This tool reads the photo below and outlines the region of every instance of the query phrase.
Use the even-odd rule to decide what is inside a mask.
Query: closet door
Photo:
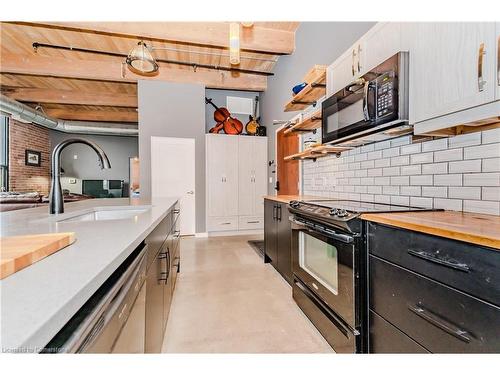
[[[239,171],[238,169],[239,177],[239,192],[238,197],[239,215],[255,215],[255,194],[254,171],[255,143],[255,137],[244,137],[239,137],[239,150],[238,154]]]
[[[268,137],[254,137],[254,150],[252,156],[254,176],[254,199],[253,203],[254,207],[254,215],[260,216],[264,216],[264,201],[263,196],[267,194],[267,170],[268,156],[267,158],[268,141]]]
[[[225,216],[238,216],[238,185],[239,187],[238,178],[238,136],[222,136],[224,144],[224,163],[225,167],[224,176],[224,193],[222,197],[225,208]]]
[[[226,137],[218,135],[207,135],[206,138],[207,155],[206,166],[207,170],[208,206],[208,216],[214,217],[217,216],[225,216],[225,190],[226,184],[224,180],[226,165],[226,149],[225,145]]]

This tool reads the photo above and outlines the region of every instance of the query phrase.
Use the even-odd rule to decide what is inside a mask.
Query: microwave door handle
[[[370,83],[370,81],[366,81],[364,84],[363,103],[363,110],[364,120],[366,121],[370,121],[370,115],[368,109],[368,98]]]

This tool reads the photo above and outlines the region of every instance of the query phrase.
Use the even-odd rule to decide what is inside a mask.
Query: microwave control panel
[[[376,79],[377,83],[377,99],[376,108],[377,118],[381,118],[390,115],[394,114],[397,110],[397,94],[396,89],[397,85],[395,73],[392,71],[383,74]]]

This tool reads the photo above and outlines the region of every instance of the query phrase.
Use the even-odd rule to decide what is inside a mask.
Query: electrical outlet
[[[69,181],[70,184],[76,184],[76,178],[70,178]]]

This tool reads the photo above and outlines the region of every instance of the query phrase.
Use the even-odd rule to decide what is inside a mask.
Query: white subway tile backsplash
[[[483,159],[482,162],[482,172],[500,172],[500,158],[491,158],[487,159]]]
[[[481,172],[481,159],[475,159],[473,160],[467,160],[461,161],[449,162],[449,173],[456,173],[477,172]]]
[[[482,132],[482,144],[495,143],[496,143],[500,142],[500,128],[496,128],[496,129],[487,130]]]
[[[421,185],[419,186],[428,185],[433,185],[433,176],[431,175],[417,175],[415,176],[410,176],[410,185]]]
[[[409,157],[408,155],[404,155],[402,156],[392,157],[391,160],[391,166],[395,166],[408,165],[409,163]]]
[[[464,186],[500,186],[500,173],[473,173],[471,174],[464,174]]]
[[[464,158],[467,159],[491,158],[495,158],[500,157],[500,143],[495,143],[491,144],[487,144],[485,145],[468,147],[464,149]]]
[[[445,175],[435,175],[434,178],[434,185],[437,186],[462,186],[463,176],[462,174],[449,174]]]
[[[390,157],[399,156],[399,147],[394,148],[384,149],[382,152],[383,158],[387,158]]]
[[[412,206],[424,208],[432,208],[433,206],[433,198],[414,197],[410,197],[410,205]]]
[[[340,199],[358,199],[377,202],[440,208],[451,210],[496,214],[500,214],[500,128],[486,131],[427,141],[412,144],[409,136],[362,146],[341,154],[340,158],[329,156],[313,161],[304,161],[302,171],[303,193]]]
[[[483,200],[496,201],[500,201],[500,186],[496,186],[494,187],[482,187],[482,198]]]
[[[463,205],[463,201],[460,199],[450,199],[438,198],[434,198],[434,201],[433,208],[440,209],[458,211],[462,211]]]
[[[412,164],[416,164],[431,163],[434,161],[432,152],[427,152],[429,153],[423,153],[410,155],[410,163]]]
[[[451,136],[448,140],[449,146],[447,147],[451,148],[464,147],[470,146],[477,145],[481,144],[481,133],[479,132],[474,132],[476,133],[471,133],[459,135],[452,137]]]
[[[422,189],[422,196],[427,197],[436,197],[445,198],[449,195],[447,193],[448,189],[449,188],[445,187],[425,186],[423,186]]]
[[[434,152],[434,162],[440,162],[449,161],[462,160],[463,158],[463,149],[459,148],[457,149],[452,149]]]
[[[448,194],[449,198],[477,200],[481,199],[481,188],[479,187],[449,187],[448,190]]]
[[[448,173],[448,163],[444,162],[440,163],[422,164],[422,174],[444,174]]]
[[[412,144],[403,146],[400,147],[400,151],[401,155],[411,154],[420,153],[421,151],[421,143],[414,143],[416,144]]]
[[[444,150],[448,148],[448,138],[442,138],[434,140],[430,141],[424,142],[422,144],[422,152],[427,152],[431,151]]]
[[[496,215],[500,215],[500,202],[487,201],[479,200],[463,200],[463,211],[468,212],[482,213],[487,214]]]
[[[422,165],[418,164],[417,165],[401,166],[400,171],[401,175],[420,175],[422,172]]]
[[[410,196],[420,196],[422,187],[420,186],[401,186],[400,189],[400,193],[401,195]]]

